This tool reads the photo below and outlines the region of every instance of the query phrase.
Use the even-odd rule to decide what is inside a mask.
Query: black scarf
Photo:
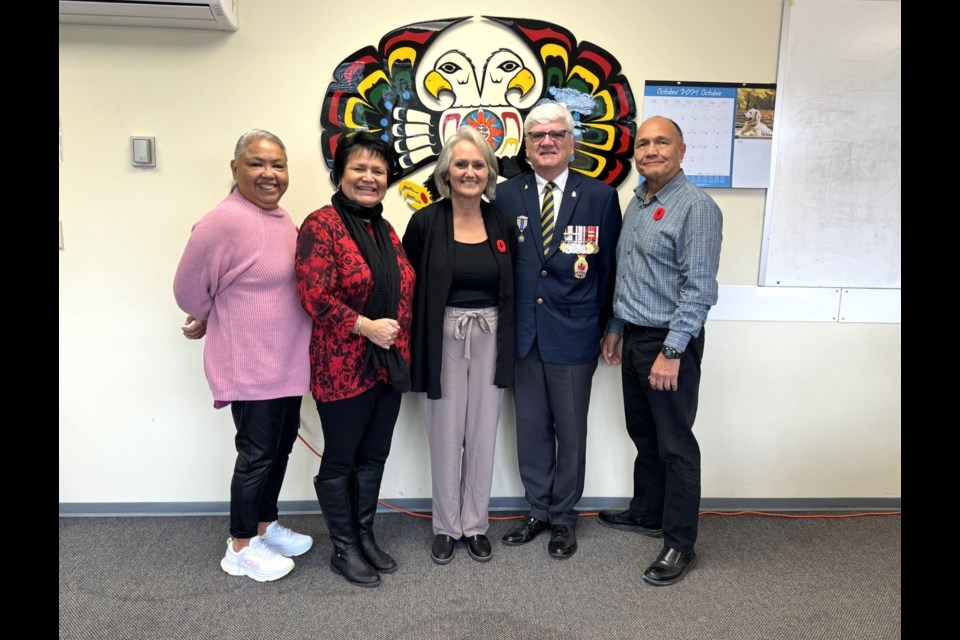
[[[389,229],[382,216],[383,206],[379,203],[373,207],[365,207],[349,199],[339,189],[332,198],[333,205],[370,268],[374,285],[373,291],[361,315],[371,319],[389,318],[397,320],[400,295],[400,273],[395,248],[390,237]],[[395,344],[388,349],[382,349],[368,340],[364,360],[366,377],[375,378],[381,366],[387,370],[390,384],[400,393],[410,390],[410,377],[408,365]],[[368,233],[366,219],[373,231],[373,237]]]

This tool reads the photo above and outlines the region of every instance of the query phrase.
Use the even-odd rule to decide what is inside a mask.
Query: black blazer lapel
[[[512,257],[508,249],[512,242],[510,235],[512,231],[508,226],[505,230],[494,206],[484,202],[482,206],[483,219],[488,238],[488,243],[494,254],[502,275],[507,270],[513,270]]]

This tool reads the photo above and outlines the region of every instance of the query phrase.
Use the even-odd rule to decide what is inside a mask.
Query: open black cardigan
[[[444,311],[452,284],[454,260],[453,215],[451,201],[441,200],[415,213],[408,223],[402,242],[407,255],[417,274],[413,308],[411,367],[412,390],[418,392],[426,391],[428,399],[441,399],[441,376],[443,321]],[[494,383],[500,388],[511,387],[514,382],[514,311],[513,258],[516,234],[513,220],[495,206],[484,201],[481,208],[489,243],[500,270],[499,295],[499,310],[497,332],[497,359]]]

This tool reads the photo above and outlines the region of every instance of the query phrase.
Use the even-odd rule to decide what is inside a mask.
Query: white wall
[[[404,24],[465,14],[438,0],[419,1],[407,13],[382,11],[361,16],[350,3],[240,0],[241,29],[235,33],[59,25],[59,82],[63,159],[59,172],[59,211],[65,246],[59,256],[59,503],[226,501],[234,455],[230,412],[214,410],[201,367],[201,344],[181,338],[182,315],[171,296],[171,281],[191,225],[226,193],[233,142],[242,131],[259,126],[276,132],[288,146],[292,184],[282,203],[297,222],[329,200],[332,190],[319,151],[319,109],[334,66],[350,53]],[[704,498],[900,497],[901,325],[709,321],[697,433],[703,450]],[[775,82],[781,9],[779,0],[695,1],[613,0],[592,5],[564,0],[530,2],[520,14],[515,2],[491,0],[482,6],[485,15],[547,18],[618,56],[641,107],[644,80]],[[594,383],[585,496],[629,496],[633,448],[624,432],[618,371],[601,366]],[[723,286],[757,284],[765,191],[761,190],[713,191],[726,217],[720,281]],[[429,460],[415,396],[405,399],[383,488],[384,498],[429,497]],[[502,421],[493,493],[496,498],[523,495],[517,472],[513,409],[508,403]],[[281,500],[310,500],[318,460],[302,443],[296,444]],[[158,167],[149,171],[130,167],[130,135],[157,136]],[[322,450],[322,437],[312,398],[304,399],[302,436]],[[390,220],[402,231],[410,211],[394,191],[384,203]],[[625,208],[635,174],[619,190]]]

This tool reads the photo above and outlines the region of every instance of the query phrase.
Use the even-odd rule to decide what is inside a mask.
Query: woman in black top
[[[457,539],[465,539],[470,556],[481,562],[491,559],[491,545],[486,535],[496,436],[504,387],[513,386],[514,349],[512,245],[515,237],[511,218],[482,198],[494,199],[497,171],[496,159],[489,144],[475,129],[464,127],[446,142],[433,173],[442,199],[415,214],[409,222],[402,242],[416,273],[411,375],[413,391],[426,392],[421,401],[431,458],[434,540],[431,553],[434,561],[444,565],[453,558]]]

